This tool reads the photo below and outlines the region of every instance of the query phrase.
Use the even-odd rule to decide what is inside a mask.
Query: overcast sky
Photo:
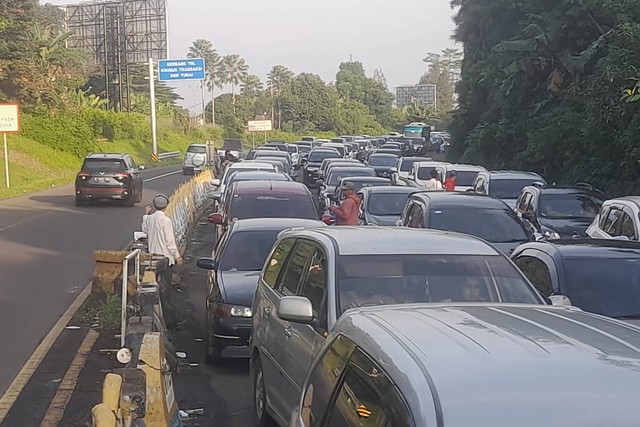
[[[451,39],[454,26],[452,19],[453,13],[448,0],[275,0],[271,1],[259,0],[224,1],[202,0],[168,0],[170,55],[173,60],[184,57],[193,40],[200,38],[211,40],[221,55],[236,53],[245,58],[252,74],[258,75],[263,81],[273,65],[283,64],[296,73],[311,72],[319,75],[327,82],[333,81],[340,62],[349,60],[350,56],[363,63],[367,74],[371,76],[375,69],[382,69],[391,90],[399,84],[415,84],[426,69],[422,60],[428,52],[436,52],[455,45]],[[197,87],[197,82],[179,84],[179,92],[185,99],[184,106],[193,104],[194,92],[187,86]],[[80,3],[75,0],[40,0],[57,4]]]

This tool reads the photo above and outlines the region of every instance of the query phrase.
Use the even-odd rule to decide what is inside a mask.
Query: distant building
[[[432,106],[436,107],[436,85],[432,84],[419,84],[417,85],[404,85],[396,87],[396,102],[398,109],[412,104],[412,100],[416,99],[421,106]]]

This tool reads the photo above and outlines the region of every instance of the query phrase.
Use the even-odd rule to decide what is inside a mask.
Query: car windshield
[[[311,147],[306,145],[299,145],[298,147],[298,151],[301,153],[307,153],[311,151]]]
[[[234,194],[230,205],[229,218],[236,218],[241,219],[262,217],[263,218],[275,218],[279,217],[292,218],[317,219],[317,215],[313,201],[308,195],[242,195]]]
[[[94,171],[115,172],[126,170],[125,164],[122,160],[104,159],[85,159],[82,169],[90,172]]]
[[[587,259],[566,259],[564,265],[566,280],[566,289],[561,289],[561,293],[569,298],[574,305],[586,311],[612,317],[635,317],[640,316],[640,307],[638,303],[640,299],[640,259],[636,258],[621,259],[613,258],[591,258]]]
[[[418,179],[421,180],[427,180],[431,179],[430,174],[432,170],[436,169],[436,167],[428,167],[422,166],[424,167],[419,167],[418,172]]]
[[[403,158],[400,167],[400,171],[405,172],[409,172],[411,169],[414,163],[415,163],[420,160],[415,160],[411,158]]]
[[[456,171],[456,186],[464,186],[469,187],[473,186],[479,172],[477,171]]]
[[[375,172],[367,168],[358,168],[359,170],[344,170],[344,168],[338,168],[331,171],[328,177],[327,184],[334,186],[338,184],[341,178],[347,177],[360,176],[375,176]]]
[[[383,255],[343,255],[338,258],[337,279],[339,306],[339,314],[350,308],[372,305],[415,303],[471,302],[492,302],[538,304],[543,304],[542,300],[514,266],[503,256],[455,255],[406,255],[387,254]]]
[[[237,232],[232,235],[225,247],[220,259],[219,269],[222,271],[257,271],[261,270],[280,230],[261,230],[259,231],[251,231]]]
[[[564,218],[594,218],[598,213],[604,201],[599,198],[585,194],[543,194],[540,196],[539,209],[540,213],[543,217],[555,219]]]
[[[204,146],[189,146],[187,152],[192,153],[202,153],[202,154],[206,153],[206,147]]]
[[[394,167],[397,162],[397,157],[387,156],[380,156],[372,155],[369,159],[369,165],[373,166],[377,166]]]
[[[321,152],[316,151],[310,153],[308,159],[309,162],[314,163],[320,163],[324,160],[328,158],[339,158],[340,156],[338,152],[329,151],[325,151]]]
[[[489,191],[490,195],[502,199],[517,199],[523,188],[530,185],[535,182],[541,181],[541,179],[492,179],[490,182],[490,189]]]
[[[514,214],[510,212],[508,208],[502,209],[486,209],[468,207],[464,208],[451,208],[431,209],[428,228],[467,234],[478,237],[493,243],[502,243],[528,241],[528,238],[524,229]]]
[[[403,211],[410,194],[408,193],[375,193],[370,195],[367,204],[367,211],[373,215],[386,216],[400,216]]]

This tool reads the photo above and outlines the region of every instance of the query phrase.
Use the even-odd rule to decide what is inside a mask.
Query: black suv
[[[341,157],[338,151],[332,148],[317,148],[311,150],[303,166],[303,180],[304,184],[311,188],[313,187],[317,187],[317,181],[320,177],[319,172],[321,164],[325,159],[332,158],[341,158]]]
[[[90,154],[85,158],[82,167],[75,180],[75,200],[76,206],[95,200],[111,200],[120,201],[126,206],[131,206],[142,200],[143,188],[143,180],[139,171],[145,167],[138,167],[129,154]]]
[[[585,237],[587,229],[599,211],[606,198],[604,194],[590,185],[580,183],[573,186],[546,186],[540,183],[524,187],[516,203],[515,212],[529,230],[550,239]]]

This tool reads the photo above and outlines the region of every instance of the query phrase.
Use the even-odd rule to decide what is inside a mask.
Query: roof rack
[[[546,184],[545,186],[544,182],[538,181],[531,183],[531,187],[532,186],[543,189],[544,188],[546,188]]]

